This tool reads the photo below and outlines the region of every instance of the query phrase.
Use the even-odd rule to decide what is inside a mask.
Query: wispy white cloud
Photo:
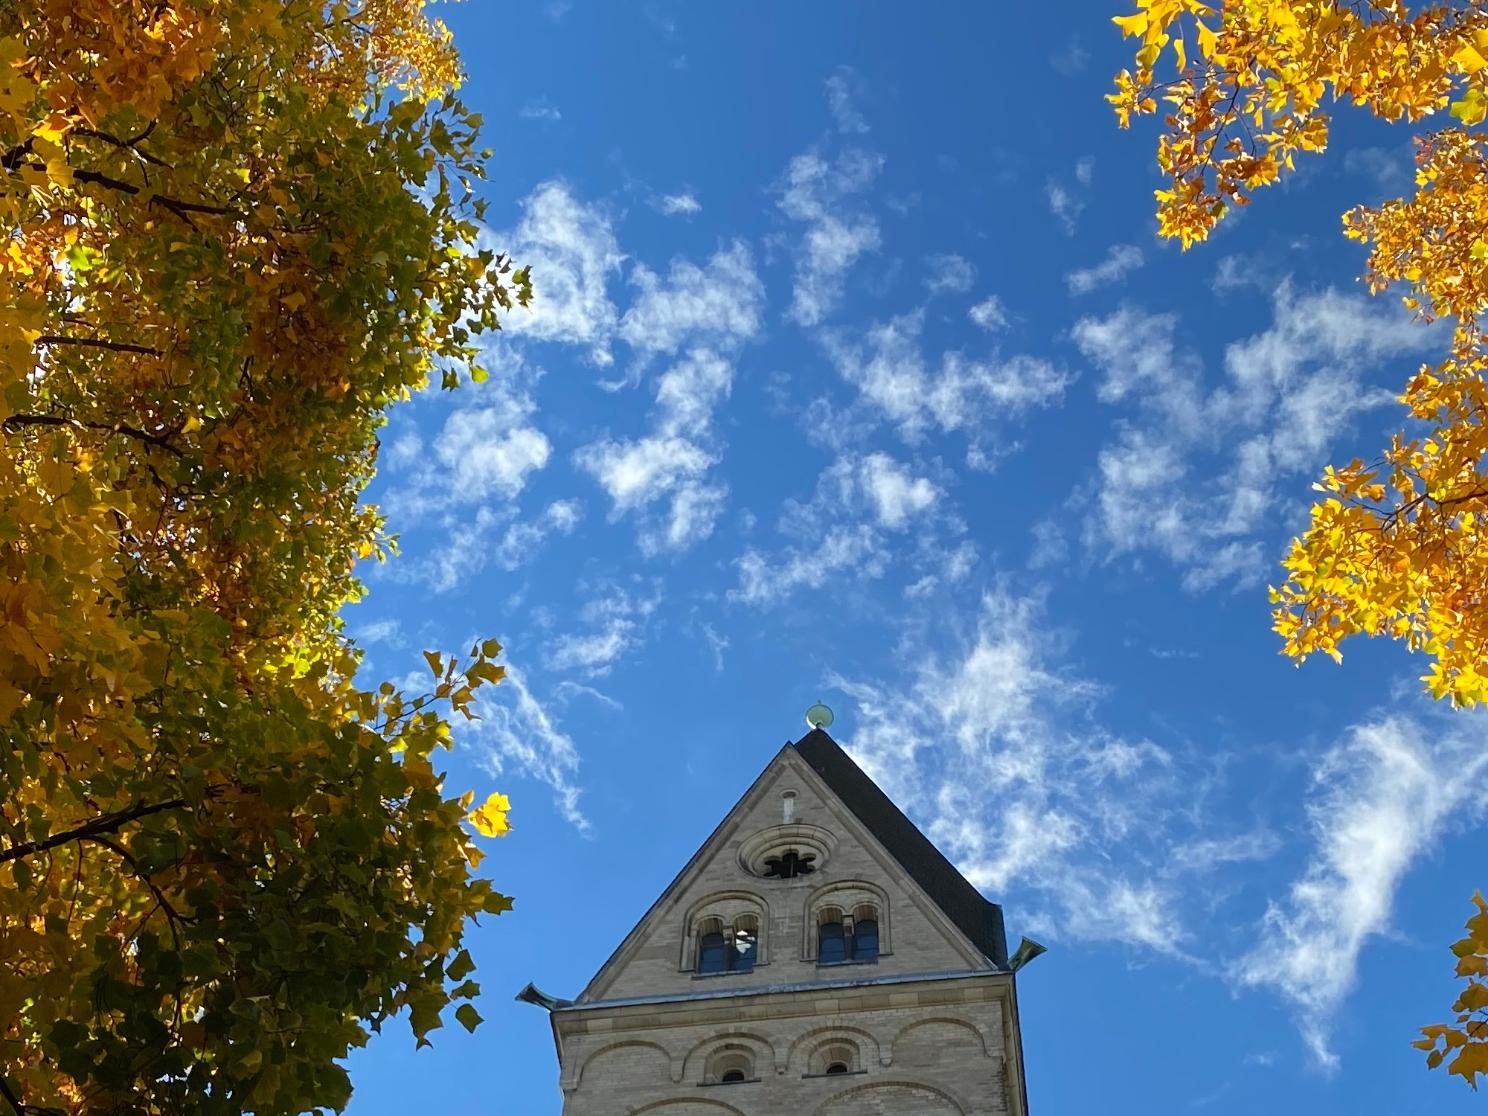
[[[976,269],[971,262],[958,254],[947,253],[930,255],[925,258],[926,274],[923,281],[927,290],[933,295],[949,292],[963,293],[971,289],[976,277]]]
[[[380,643],[396,643],[401,637],[401,622],[395,618],[383,618],[352,626],[349,634],[359,644],[365,646]]]
[[[1006,328],[1010,322],[1008,313],[999,296],[993,293],[969,309],[968,316],[971,321],[982,329],[993,332]]]
[[[750,250],[738,240],[717,252],[701,267],[685,259],[673,259],[665,279],[638,263],[631,273],[631,284],[637,289],[635,298],[619,323],[619,336],[636,349],[646,352],[675,353],[684,342],[705,342],[716,347],[751,341],[761,330],[764,302],[764,287],[755,271]]]
[[[934,576],[944,576],[947,553],[957,551],[955,540],[964,527],[957,518],[938,514],[945,493],[936,481],[882,452],[863,454],[844,452],[820,474],[813,499],[804,503],[788,500],[780,525],[780,536],[788,541],[776,554],[753,546],[737,561],[738,585],[729,593],[732,599],[759,606],[775,605],[802,590],[819,589],[839,579],[850,582],[879,578],[895,561],[915,571],[934,569]]]
[[[933,507],[942,496],[941,489],[925,477],[916,476],[907,468],[884,453],[873,453],[860,460],[839,462],[838,467],[854,474],[850,480],[843,478],[845,484],[856,483],[871,502],[878,525],[893,529],[902,528],[914,517]]]
[[[1067,235],[1073,235],[1077,226],[1079,216],[1083,211],[1085,205],[1084,201],[1065,185],[1051,178],[1046,184],[1045,195],[1051,212],[1059,221]]]
[[[1093,179],[1094,158],[1085,157],[1077,161],[1074,170],[1077,186],[1071,186],[1066,181],[1053,177],[1048,178],[1045,187],[1045,197],[1050,210],[1067,234],[1072,236],[1077,228],[1079,219],[1085,208],[1086,202],[1081,189],[1090,185]]]
[[[458,410],[451,414],[434,440],[435,457],[449,481],[448,493],[454,502],[480,502],[492,497],[510,499],[521,491],[531,473],[544,467],[552,451],[546,435],[525,422],[529,409],[507,400],[493,406]]]
[[[1345,155],[1343,165],[1346,172],[1368,179],[1375,192],[1381,195],[1400,195],[1410,187],[1413,169],[1412,153],[1408,144],[1402,144],[1394,148],[1372,146],[1350,148]]]
[[[838,131],[845,134],[867,134],[869,127],[858,106],[864,89],[863,81],[850,67],[839,67],[825,82],[830,111]]]
[[[1124,739],[1104,732],[1088,720],[1087,711],[1099,690],[1050,658],[1051,638],[1040,602],[999,589],[983,596],[972,632],[940,652],[913,641],[898,656],[910,669],[890,682],[832,679],[856,703],[857,727],[847,745],[854,756],[895,801],[906,807],[974,885],[1001,896],[1017,886],[1048,906],[1047,927],[1058,935],[1128,942],[1169,954],[1182,952],[1189,933],[1180,916],[1182,897],[1174,883],[1144,869],[1132,850],[1162,839],[1163,819],[1178,786],[1173,757],[1150,741]]]
[[[728,491],[723,484],[708,479],[709,470],[721,459],[711,421],[714,409],[729,392],[733,374],[732,364],[714,351],[699,348],[690,351],[657,380],[653,432],[636,440],[602,439],[581,448],[574,457],[580,469],[594,477],[610,497],[612,521],[633,513],[640,515],[639,542],[645,553],[685,550],[711,535]],[[657,503],[667,506],[663,515],[651,514],[650,509]]]
[[[1089,63],[1091,56],[1078,37],[1073,37],[1050,57],[1050,65],[1061,75],[1071,77],[1085,70]]]
[[[1135,246],[1118,244],[1110,247],[1104,260],[1092,267],[1071,271],[1066,276],[1066,283],[1071,293],[1077,295],[1084,294],[1103,286],[1120,282],[1131,272],[1143,266],[1144,256],[1141,250]]]
[[[682,216],[691,217],[701,212],[703,207],[697,197],[691,191],[661,196],[656,203],[657,208],[664,216]]]
[[[522,218],[511,232],[486,235],[489,246],[531,267],[535,283],[540,287],[541,297],[534,300],[530,311],[520,311],[507,315],[502,325],[509,334],[587,346],[595,363],[608,364],[612,359],[608,345],[616,325],[616,308],[609,298],[608,283],[624,262],[608,215],[601,208],[579,201],[565,182],[550,181],[540,184],[524,201]]]
[[[445,410],[444,420],[432,435],[423,436],[407,429],[393,441],[384,509],[399,529],[449,516],[452,509],[475,507],[486,514],[485,527],[510,517],[511,508],[534,474],[545,468],[553,454],[549,438],[536,424],[535,386],[542,375],[505,342],[495,342],[485,358],[493,373],[491,379],[481,384],[467,384],[456,397],[440,396],[437,401]],[[458,518],[469,525],[470,513],[462,512]]]
[[[519,111],[519,116],[525,119],[552,121],[556,122],[562,118],[561,111],[546,97],[538,97],[525,103]]]
[[[1314,846],[1305,868],[1285,899],[1268,907],[1256,946],[1235,965],[1236,976],[1246,984],[1273,988],[1294,1005],[1305,1041],[1321,1064],[1336,1068],[1339,1060],[1330,1048],[1331,1022],[1356,983],[1359,955],[1369,940],[1388,932],[1395,893],[1410,864],[1433,846],[1447,827],[1481,819],[1488,782],[1488,757],[1481,718],[1458,713],[1449,728],[1441,718],[1428,728],[1405,716],[1390,716],[1356,726],[1315,763],[1308,811]]]
[[[849,150],[832,159],[810,151],[791,160],[779,189],[779,209],[790,219],[806,226],[796,249],[795,279],[790,317],[805,327],[822,322],[840,300],[847,272],[861,257],[879,248],[880,232],[877,220],[863,209],[858,199],[874,183],[883,163],[881,156],[858,150]]]
[[[576,781],[581,759],[576,746],[532,690],[524,672],[511,662],[505,663],[506,676],[500,684],[479,690],[475,705],[479,719],[464,724],[459,737],[478,750],[480,764],[497,777],[513,773],[537,779],[551,787],[560,815],[583,832],[589,830],[589,823],[579,806],[581,791]]]
[[[1209,389],[1198,357],[1175,342],[1176,319],[1127,307],[1108,316],[1082,318],[1071,331],[1076,344],[1101,374],[1096,396],[1106,403],[1131,407],[1109,443],[1100,450],[1093,498],[1097,508],[1085,538],[1115,555],[1156,549],[1184,569],[1184,584],[1197,591],[1228,581],[1243,585],[1257,581],[1264,567],[1263,532],[1276,524],[1278,493],[1295,480],[1320,472],[1332,447],[1362,410],[1389,402],[1392,394],[1367,387],[1367,373],[1388,359],[1426,351],[1434,341],[1431,333],[1398,316],[1392,308],[1331,290],[1301,294],[1285,282],[1275,292],[1270,327],[1225,349],[1223,381]]]
[[[552,502],[534,519],[509,523],[494,547],[493,556],[498,565],[507,570],[513,570],[529,561],[551,536],[571,534],[582,517],[582,506],[576,499],[565,499]]]
[[[850,573],[856,579],[880,577],[887,562],[879,537],[870,525],[858,524],[832,527],[809,545],[788,547],[782,554],[772,556],[752,548],[737,561],[739,578],[737,587],[729,592],[730,598],[751,604],[766,605],[776,603],[802,590],[819,589],[836,575]]]
[[[585,630],[563,634],[554,639],[547,654],[547,665],[554,670],[575,670],[593,677],[607,674],[619,659],[637,646],[642,637],[645,623],[659,602],[659,597],[641,598],[622,589],[615,589],[586,603],[580,612],[579,619]]]
[[[916,443],[931,431],[966,431],[975,441],[1023,412],[1052,405],[1061,399],[1070,377],[1046,360],[1027,355],[972,357],[958,351],[945,352],[934,367],[927,361],[920,342],[924,316],[916,312],[848,333],[834,332],[825,338],[826,349],[840,375],[857,389],[864,404],[890,422],[908,442]]]

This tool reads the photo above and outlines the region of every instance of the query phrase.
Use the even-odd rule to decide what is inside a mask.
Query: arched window
[[[877,910],[868,904],[856,908],[851,917],[846,917],[840,909],[833,907],[823,907],[818,915],[817,962],[824,965],[877,961],[880,949]]]
[[[696,969],[697,974],[712,974],[753,971],[758,955],[759,919],[752,915],[741,915],[736,919],[733,928],[725,930],[721,919],[712,916],[699,923]]]
[[[847,880],[824,885],[806,897],[803,909],[801,959],[825,965],[856,963],[873,964],[893,954],[893,928],[888,898],[877,884],[862,880]]]
[[[853,1040],[845,1037],[834,1037],[818,1043],[807,1061],[807,1076],[848,1074],[859,1071],[860,1061],[858,1046]]]
[[[832,964],[841,963],[849,959],[848,950],[849,943],[842,920],[842,913],[834,908],[824,908],[819,914],[817,959],[819,964]]]
[[[704,1074],[704,1082],[710,1084],[733,1084],[754,1080],[754,1053],[746,1047],[736,1044],[730,1044],[717,1049],[708,1058]]]

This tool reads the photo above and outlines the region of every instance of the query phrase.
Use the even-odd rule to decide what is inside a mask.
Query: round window
[[[746,873],[761,879],[776,881],[792,881],[810,877],[824,868],[836,842],[828,832],[817,827],[798,823],[771,827],[753,835],[740,846],[739,864]]]

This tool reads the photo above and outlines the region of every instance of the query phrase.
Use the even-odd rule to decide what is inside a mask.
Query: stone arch
[[[820,1044],[836,1038],[845,1038],[857,1043],[860,1052],[861,1066],[866,1067],[872,1062],[879,1062],[882,1057],[882,1048],[878,1038],[868,1031],[854,1026],[832,1024],[814,1028],[805,1032],[794,1040],[789,1049],[786,1062],[788,1069],[794,1073],[804,1072],[811,1052]]]
[[[942,1088],[911,1081],[897,1080],[886,1082],[872,1082],[851,1087],[833,1096],[816,1109],[815,1116],[877,1116],[881,1113],[891,1113],[895,1116],[966,1116],[967,1110],[960,1100]]]
[[[934,1017],[915,1021],[902,1028],[894,1038],[892,1046],[893,1063],[897,1066],[918,1067],[932,1066],[961,1051],[966,1051],[983,1056],[989,1053],[987,1038],[981,1028],[964,1019],[952,1017]]]
[[[743,1112],[734,1106],[718,1100],[693,1098],[674,1098],[656,1102],[641,1108],[633,1110],[633,1116],[663,1111],[669,1116],[746,1116]]]
[[[701,1081],[708,1057],[717,1049],[731,1045],[753,1045],[757,1073],[765,1069],[780,1070],[772,1042],[765,1036],[756,1032],[733,1030],[711,1035],[697,1043],[688,1051],[683,1060],[681,1075],[676,1080]]]
[[[696,969],[698,936],[705,921],[715,919],[722,932],[731,933],[741,919],[753,928],[756,938],[754,964],[759,965],[769,961],[768,935],[764,930],[770,925],[768,902],[760,895],[751,891],[734,889],[712,893],[697,900],[687,908],[682,929],[679,969],[684,972]]]
[[[579,1071],[577,1081],[582,1082],[596,1073],[603,1075],[605,1067],[600,1060],[620,1050],[650,1050],[656,1053],[667,1076],[674,1084],[680,1081],[677,1064],[665,1048],[655,1042],[635,1039],[614,1042],[604,1046],[585,1057]]]
[[[877,915],[879,935],[879,955],[892,954],[893,945],[891,911],[887,892],[879,885],[865,880],[855,879],[828,883],[816,889],[807,896],[803,911],[802,960],[816,959],[818,913],[826,908],[834,908],[846,915],[856,915],[865,905],[873,907]]]

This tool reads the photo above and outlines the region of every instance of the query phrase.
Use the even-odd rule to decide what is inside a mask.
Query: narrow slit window
[[[714,931],[701,934],[699,941],[697,972],[702,973],[719,973],[727,971],[728,949],[724,936],[721,932]]]

